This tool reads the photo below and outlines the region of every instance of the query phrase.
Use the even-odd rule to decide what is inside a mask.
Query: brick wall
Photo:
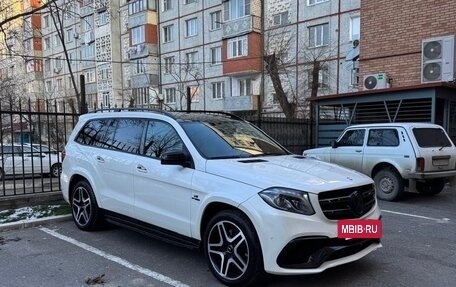
[[[375,0],[362,0],[361,5],[361,29],[360,52],[360,79],[363,80],[363,75],[385,71],[392,80],[392,87],[401,87],[421,84],[421,50],[422,40],[431,37],[456,34],[456,1],[452,0],[431,1],[421,0],[385,0],[380,2]]]

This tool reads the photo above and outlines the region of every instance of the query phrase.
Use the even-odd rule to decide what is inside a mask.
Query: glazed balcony
[[[261,32],[261,18],[256,16],[248,15],[243,17],[225,21],[222,26],[223,32],[223,38],[230,38],[241,35],[247,34],[253,32]]]

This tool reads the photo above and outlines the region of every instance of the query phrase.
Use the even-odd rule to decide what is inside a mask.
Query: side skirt
[[[140,221],[120,214],[105,210],[102,210],[105,217],[108,222],[113,224],[119,226],[138,232],[150,237],[172,244],[190,249],[200,249],[200,241],[196,239],[185,236],[172,231],[167,230],[163,228]]]

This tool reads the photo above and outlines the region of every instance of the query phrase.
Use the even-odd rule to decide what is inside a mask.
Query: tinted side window
[[[144,145],[143,154],[150,157],[156,158],[160,158],[164,153],[174,151],[183,151],[183,143],[179,136],[172,126],[165,122],[151,120],[148,122]]]
[[[448,147],[452,146],[450,139],[446,135],[443,129],[437,128],[413,128],[413,134],[414,134],[418,144],[421,147]]]
[[[369,132],[369,136],[367,145],[370,146],[398,146],[399,144],[399,137],[396,129],[371,129]]]
[[[112,143],[110,148],[119,150],[131,153],[138,154],[145,122],[146,121],[139,119],[118,119],[117,127],[114,134]]]
[[[350,130],[345,133],[342,138],[338,141],[338,145],[341,146],[362,146],[364,141],[365,130],[363,129],[359,129],[357,130]]]
[[[102,146],[103,141],[105,141],[105,135],[108,128],[108,124],[110,120],[106,119],[102,119],[98,120],[93,120],[88,122],[80,131],[74,140],[77,142],[84,145],[98,146]]]

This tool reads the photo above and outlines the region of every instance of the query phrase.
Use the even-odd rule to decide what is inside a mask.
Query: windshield
[[[197,121],[185,122],[180,123],[188,136],[202,156],[208,159],[239,158],[273,155],[284,155],[289,153],[277,144],[261,131],[248,123],[237,120],[225,119],[213,119],[201,122]]]
[[[452,145],[449,138],[448,138],[443,129],[437,128],[413,128],[413,132],[419,146],[424,148],[429,147],[451,147]]]

